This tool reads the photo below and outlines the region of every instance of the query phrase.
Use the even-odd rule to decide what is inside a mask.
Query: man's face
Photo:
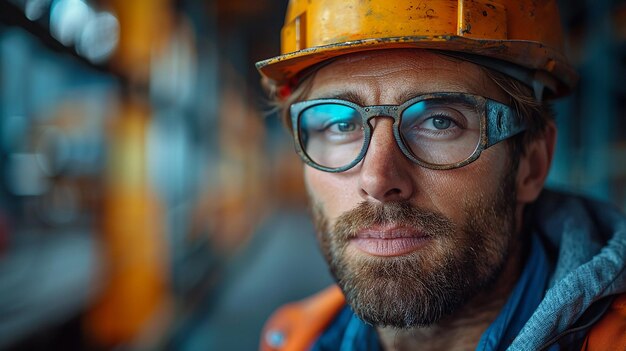
[[[379,116],[371,121],[374,128],[366,157],[355,167],[343,173],[328,173],[305,167],[305,179],[323,252],[338,283],[355,313],[364,320],[377,326],[405,327],[430,325],[453,311],[494,282],[507,261],[515,229],[515,168],[510,162],[506,145],[502,143],[484,151],[478,160],[462,168],[441,171],[423,168],[413,163],[402,154],[392,134],[392,119]],[[465,92],[504,101],[503,94],[494,83],[487,79],[481,69],[470,63],[454,61],[425,51],[401,51],[397,50],[359,54],[341,58],[321,69],[313,78],[309,99],[349,96],[366,105],[401,104],[409,97],[432,92]]]

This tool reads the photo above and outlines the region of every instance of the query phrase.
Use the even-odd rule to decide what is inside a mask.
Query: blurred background
[[[276,307],[288,301],[300,299],[330,284],[331,279],[317,250],[301,180],[301,166],[288,137],[265,100],[253,62],[276,55],[287,0],[0,0],[0,350],[256,350],[263,321]],[[626,22],[626,0],[562,0],[562,14],[568,40],[568,53],[582,76],[577,93],[556,103],[560,135],[549,186],[582,193],[626,207]]]

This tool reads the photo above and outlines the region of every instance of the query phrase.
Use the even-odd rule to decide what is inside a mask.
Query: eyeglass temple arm
[[[487,143],[486,147],[492,146],[525,130],[526,126],[522,122],[515,114],[513,110],[508,106],[492,100],[488,100],[486,104],[487,126]]]

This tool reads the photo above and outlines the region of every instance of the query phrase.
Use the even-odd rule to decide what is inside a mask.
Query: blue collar
[[[548,257],[544,247],[537,235],[532,235],[530,252],[523,271],[516,285],[509,298],[496,319],[483,334],[476,349],[478,351],[496,351],[505,350],[510,345],[541,302],[547,286],[550,271]]]
[[[521,276],[505,305],[496,319],[483,334],[476,349],[480,351],[499,351],[507,348],[523,327],[542,300],[548,282],[550,267],[545,249],[536,235],[532,235],[529,255]],[[382,351],[375,328],[361,321],[353,312],[347,304],[340,312],[328,329],[324,332],[313,346],[310,351],[328,351],[332,350],[345,351]]]

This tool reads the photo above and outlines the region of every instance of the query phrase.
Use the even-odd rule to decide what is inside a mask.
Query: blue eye
[[[455,126],[457,125],[450,119],[446,117],[436,116],[434,117],[429,118],[422,123],[422,127],[426,129],[441,130],[445,130]]]
[[[299,126],[300,134],[307,136],[306,142],[310,145],[317,143],[323,143],[333,145],[347,144],[356,142],[359,143],[363,140],[363,127],[361,117],[357,110],[347,105],[331,102],[314,105],[301,112]]]
[[[329,131],[339,133],[343,133],[358,130],[361,119],[360,116],[356,110],[348,106],[334,103],[326,103],[313,106],[303,111],[300,119],[302,128],[313,131]]]
[[[328,126],[327,129],[332,132],[339,133],[346,133],[356,131],[357,127],[356,123],[346,122],[337,122]]]

